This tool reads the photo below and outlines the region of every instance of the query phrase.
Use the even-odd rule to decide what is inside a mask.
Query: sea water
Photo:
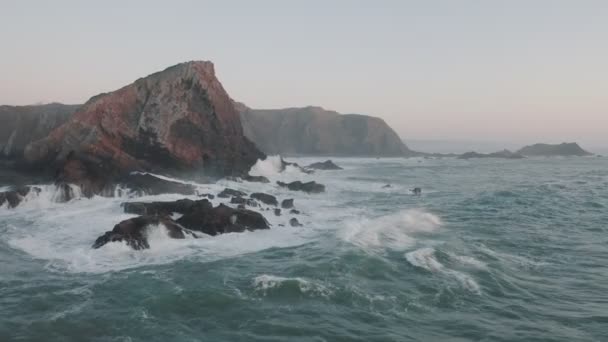
[[[126,201],[169,201],[185,197],[171,194],[133,198],[126,195],[112,197],[77,198],[67,203],[57,203],[53,185],[43,185],[40,195],[31,195],[16,209],[0,208],[0,341],[593,341],[608,341],[608,158],[537,158],[520,160],[394,159],[333,158],[343,171],[319,171],[308,176],[292,166],[280,173],[280,158],[274,157],[253,166],[251,174],[268,176],[272,184],[225,182],[196,185],[200,193],[217,193],[227,186],[247,192],[266,192],[281,199],[294,198],[300,216],[284,210],[281,217],[259,208],[272,225],[270,230],[179,240],[170,239],[163,226],[149,227],[150,250],[135,251],[118,242],[96,250],[90,248],[97,237],[132,215],[123,213],[120,204]],[[327,186],[326,194],[293,193],[276,185],[275,181],[313,180]],[[324,158],[289,159],[304,165]],[[296,216],[304,227],[291,227],[288,222]],[[422,187],[422,196],[413,196],[409,189]]]

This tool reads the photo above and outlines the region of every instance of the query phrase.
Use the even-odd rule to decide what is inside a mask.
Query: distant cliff
[[[560,144],[537,144],[526,146],[517,151],[516,153],[526,156],[587,156],[592,154],[584,150],[576,143],[562,143]]]
[[[268,154],[301,155],[369,156],[408,156],[414,153],[407,148],[395,131],[379,118],[354,114],[341,114],[318,107],[288,108],[284,109],[264,110],[251,109],[242,104],[238,103],[234,105],[240,113],[244,134],[251,140],[264,152]]]
[[[0,157],[5,158],[22,158],[24,150],[28,143],[44,138],[53,130],[67,121],[81,105],[67,105],[56,103],[51,104],[24,106],[0,106]]]

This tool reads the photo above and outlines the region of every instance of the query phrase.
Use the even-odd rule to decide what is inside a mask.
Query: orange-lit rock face
[[[223,174],[236,174],[244,172],[262,155],[253,144],[243,136],[239,115],[235,110],[229,96],[215,76],[212,62],[189,62],[174,66],[139,80],[114,92],[99,95],[91,99],[76,112],[70,121],[56,129],[45,139],[30,144],[26,149],[26,159],[33,163],[48,160],[62,161],[73,151],[77,156],[86,154],[88,162],[112,165],[113,169],[118,172],[138,170],[159,170],[168,169],[183,170],[199,168],[210,173]]]

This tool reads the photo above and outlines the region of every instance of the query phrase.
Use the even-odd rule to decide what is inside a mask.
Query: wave
[[[282,157],[279,154],[274,156],[269,156],[265,159],[259,159],[251,168],[249,172],[250,176],[262,176],[266,177],[270,179],[275,179],[279,176],[283,174],[292,175],[305,175],[300,168],[292,165],[288,165],[284,166]]]
[[[413,235],[417,233],[427,233],[435,231],[442,225],[441,221],[439,217],[433,214],[417,209],[409,209],[397,213],[373,219],[359,219],[347,222],[345,229],[340,234],[342,239],[369,252],[380,249],[404,250],[412,246],[416,240]]]
[[[320,283],[320,282],[298,277],[283,277],[272,275],[264,274],[253,278],[253,286],[256,291],[261,291],[264,295],[268,295],[271,291],[276,290],[294,291],[298,294],[318,295],[323,297],[327,297],[333,294],[334,290],[330,287]]]
[[[407,261],[412,265],[437,274],[443,274],[451,277],[455,279],[466,289],[477,294],[481,294],[481,289],[478,283],[470,276],[462,272],[450,269],[445,266],[436,258],[435,254],[436,252],[434,248],[426,247],[405,254],[405,256]]]

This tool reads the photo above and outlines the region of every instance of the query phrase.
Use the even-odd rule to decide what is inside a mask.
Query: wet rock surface
[[[298,181],[293,182],[289,183],[285,183],[277,180],[277,184],[282,187],[285,187],[292,191],[301,191],[309,193],[321,193],[325,191],[325,186],[317,183],[313,181],[305,183]]]

